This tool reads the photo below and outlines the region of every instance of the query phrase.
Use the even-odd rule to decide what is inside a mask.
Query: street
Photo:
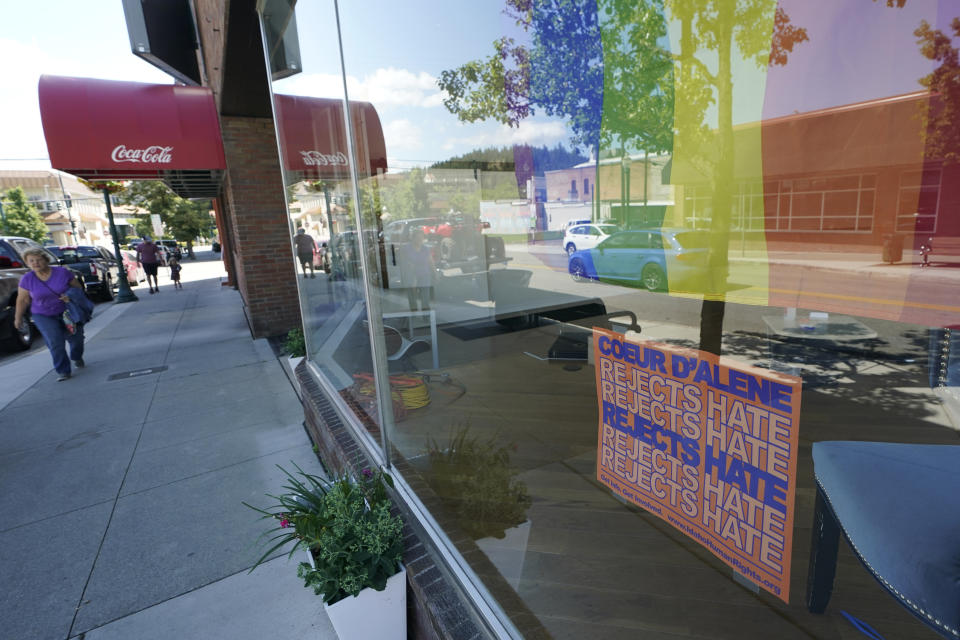
[[[945,273],[903,265],[863,267],[859,264],[841,265],[772,264],[769,291],[772,299],[769,306],[729,302],[725,305],[723,355],[745,363],[802,376],[805,387],[833,396],[856,397],[899,413],[910,406],[942,426],[954,428],[945,415],[933,406],[933,394],[929,384],[929,324],[905,324],[900,315],[935,321],[957,313],[945,308],[932,308],[922,301],[926,291],[939,287],[941,298],[944,286],[955,286]],[[510,269],[531,271],[530,288],[602,299],[608,311],[627,310],[636,313],[642,338],[695,348],[699,346],[700,299],[596,282],[574,282],[566,270],[567,257],[556,243],[507,246]],[[860,335],[788,335],[775,329],[793,305],[800,325],[813,313],[814,322],[829,323],[840,331],[860,330]],[[757,264],[731,261],[731,283],[746,282]],[[732,299],[750,299],[741,287],[733,291]],[[791,283],[802,284],[803,291],[788,288]],[[756,287],[752,296],[766,295]],[[818,321],[816,312],[827,314]]]

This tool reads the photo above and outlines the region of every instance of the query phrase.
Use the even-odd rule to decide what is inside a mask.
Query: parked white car
[[[578,225],[584,224],[588,224],[592,223],[592,219],[586,218],[588,219],[573,219],[566,222],[561,226],[561,230],[565,233],[568,229]]]
[[[568,256],[579,250],[590,249],[594,248],[601,242],[611,235],[621,230],[614,224],[580,224],[567,229],[564,235],[562,246]]]

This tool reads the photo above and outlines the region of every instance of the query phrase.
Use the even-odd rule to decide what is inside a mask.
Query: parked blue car
[[[612,235],[594,248],[573,252],[568,263],[568,271],[575,281],[593,280],[608,281],[643,287],[651,291],[666,290],[669,281],[671,286],[680,286],[684,283],[702,278],[707,267],[708,253],[708,232],[679,229],[625,230]]]

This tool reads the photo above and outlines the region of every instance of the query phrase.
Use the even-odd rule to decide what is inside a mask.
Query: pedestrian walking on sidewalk
[[[182,285],[180,281],[181,265],[175,255],[171,255],[167,263],[169,267],[171,281],[174,283],[175,289],[182,289]]]
[[[309,267],[311,279],[315,277],[314,270],[314,254],[316,249],[316,245],[314,239],[306,233],[304,228],[299,227],[294,238],[294,243],[297,256],[302,268],[304,279],[307,279],[307,268]]]
[[[152,240],[149,236],[143,236],[143,242],[137,246],[137,258],[142,267],[147,278],[148,285],[150,288],[150,294],[158,293],[159,289],[157,277],[158,271],[158,267],[161,261],[161,250]]]
[[[20,279],[15,309],[14,324],[19,330],[26,321],[26,313],[28,309],[35,325],[39,329],[50,352],[60,382],[71,377],[71,359],[77,368],[83,368],[84,339],[83,322],[77,322],[70,325],[65,324],[63,317],[70,299],[66,292],[71,287],[83,289],[71,270],[57,266],[51,266],[47,253],[43,250],[34,248],[24,252],[22,256],[31,270]],[[66,343],[71,349],[67,358]]]

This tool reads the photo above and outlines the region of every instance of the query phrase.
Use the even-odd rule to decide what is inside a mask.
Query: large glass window
[[[941,187],[941,172],[940,167],[919,170],[905,171],[900,177],[900,191],[898,201],[898,207],[897,226],[899,230],[931,232],[936,231],[937,213],[937,208]]]
[[[798,0],[675,2],[340,3],[300,0],[296,8],[303,71],[273,83],[291,220],[322,245],[314,276],[300,274],[301,302],[313,371],[354,410],[360,428],[383,426],[388,456],[442,529],[436,543],[451,545],[467,576],[509,626],[524,636],[564,638],[691,637],[714,638],[930,638],[950,622],[921,622],[957,584],[956,563],[936,564],[955,551],[956,472],[943,471],[959,442],[952,328],[958,325],[957,222],[942,215],[960,206],[949,56],[929,57],[936,47],[957,47],[951,3],[809,3]],[[564,246],[564,233],[589,240],[589,222],[617,224],[618,230],[589,248]],[[837,576],[830,581],[830,523],[841,528]],[[921,268],[920,246],[933,233],[930,266]],[[813,610],[806,599],[809,566]]]
[[[372,205],[378,197],[374,176],[386,168],[380,124],[375,109],[368,103],[357,99],[349,101],[350,123],[361,142],[368,137],[382,142],[377,146],[364,145],[362,153],[353,150],[344,107],[346,103],[336,30],[328,25],[324,37],[308,38],[312,25],[336,23],[332,3],[306,3],[296,9],[301,22],[300,38],[310,71],[297,75],[279,72],[273,86],[274,109],[289,212],[291,240],[296,265],[308,360],[343,405],[349,407],[361,425],[378,435],[379,404],[374,384],[375,373],[366,280],[378,281],[378,226]],[[289,3],[277,2],[264,5],[264,22],[272,50],[281,52],[292,43],[277,36],[292,22]]]

